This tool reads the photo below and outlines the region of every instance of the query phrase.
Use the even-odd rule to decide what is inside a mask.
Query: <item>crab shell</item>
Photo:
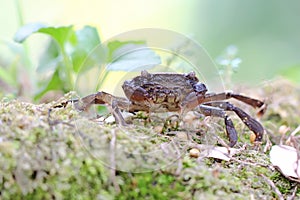
[[[168,73],[158,73],[152,74],[144,70],[140,73],[142,74],[130,80],[125,81],[122,87],[126,96],[131,103],[137,105],[146,107],[157,112],[173,111],[180,111],[182,103],[188,100],[192,96],[196,96],[203,95],[208,91],[205,85],[199,81],[194,72],[186,73],[188,74]]]

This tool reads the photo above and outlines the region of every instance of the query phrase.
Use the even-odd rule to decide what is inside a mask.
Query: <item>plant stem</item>
[[[73,67],[68,55],[67,54],[64,47],[62,46],[61,45],[62,56],[63,54],[64,63],[66,68],[64,70],[66,78],[66,81],[65,81],[67,85],[66,85],[65,89],[68,91],[73,90],[74,88],[73,73],[72,75],[73,69]]]
[[[226,72],[225,76],[226,80],[225,81],[226,87],[230,88],[231,86],[231,80],[232,72],[232,68],[231,64],[230,64],[226,66]]]
[[[26,90],[32,93],[35,88],[34,88],[36,85],[36,79],[34,75],[34,68],[33,66],[29,55],[30,55],[28,44],[25,42],[26,43],[22,43],[22,44],[24,51],[24,66],[27,72],[28,77],[27,78],[29,83],[28,87],[30,88],[26,88]],[[19,27],[23,26],[24,24],[24,17],[22,9],[21,1],[19,0],[15,0],[15,4],[17,12],[18,22]]]

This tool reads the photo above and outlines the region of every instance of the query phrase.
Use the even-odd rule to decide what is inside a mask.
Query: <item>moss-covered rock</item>
[[[88,152],[84,151],[80,142],[75,136],[74,125],[72,121],[78,117],[78,113],[70,106],[52,111],[49,118],[49,110],[53,104],[34,105],[29,103],[20,102],[15,100],[9,101],[2,100],[0,104],[0,163],[1,168],[0,173],[0,193],[1,199],[76,199],[86,199],[89,197],[95,197],[108,194],[109,189],[105,183],[107,180],[107,175],[101,162],[91,157]]]
[[[268,154],[263,151],[267,144],[266,139],[260,148],[255,148],[250,144],[248,131],[237,118],[233,118],[239,133],[239,140],[236,148],[245,148],[230,161],[222,161],[217,159],[201,157],[190,157],[189,150],[193,144],[201,142],[215,145],[218,141],[216,136],[227,139],[224,133],[222,120],[208,119],[201,121],[197,118],[190,127],[179,126],[168,128],[159,117],[152,117],[149,121],[148,116],[140,114],[129,118],[135,124],[125,128],[119,127],[113,123],[105,123],[96,117],[91,119],[87,116],[82,115],[69,104],[64,107],[57,106],[71,98],[72,93],[57,101],[36,105],[15,100],[2,99],[0,103],[0,199],[269,199],[276,198],[277,195],[262,176],[266,177],[272,181],[285,198],[291,195],[297,184],[285,178],[271,166]],[[268,98],[269,108],[262,121],[267,130],[269,139],[274,143],[279,142],[278,138],[284,138],[278,132],[280,125],[288,126],[291,130],[299,124],[299,107],[300,97],[298,89],[284,82],[275,82],[256,92]],[[296,195],[300,196],[299,186]],[[206,125],[215,124],[212,128]],[[191,131],[196,127],[198,131]]]

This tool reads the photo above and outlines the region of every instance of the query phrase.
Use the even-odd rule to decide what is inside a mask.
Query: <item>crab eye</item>
[[[141,76],[145,77],[149,77],[150,75],[150,73],[148,71],[144,70],[141,71]]]
[[[195,92],[200,93],[206,93],[207,92],[207,88],[206,88],[205,84],[204,84],[200,82],[196,83],[198,84],[193,85],[193,87],[195,91]]]
[[[189,77],[194,78],[196,76],[194,71],[190,72],[186,75]]]
[[[191,72],[187,74],[185,74],[186,79],[187,78],[189,82],[194,83],[198,82],[199,81],[197,77],[196,76],[195,72],[191,71],[193,72]]]

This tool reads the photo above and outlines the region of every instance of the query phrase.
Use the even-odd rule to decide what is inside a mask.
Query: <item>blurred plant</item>
[[[41,57],[37,70],[38,73],[52,76],[49,78],[45,77],[38,83],[41,89],[37,93],[35,96],[36,100],[42,97],[47,92],[51,90],[60,90],[64,92],[72,90],[74,85],[74,79],[82,64],[84,62],[90,51],[100,44],[100,39],[97,31],[95,27],[86,26],[82,29],[77,31],[74,30],[73,26],[53,27],[48,27],[40,23],[31,23],[33,24],[28,24],[20,28],[16,34],[14,40],[17,42],[21,43],[28,37],[34,33],[41,33],[49,35],[52,39],[46,48],[45,52]],[[98,62],[97,57],[96,59],[92,62]]]
[[[13,94],[19,93],[18,88],[20,88],[20,87],[17,80],[18,80],[18,64],[20,61],[20,60],[17,55],[12,61],[8,60],[4,61],[5,60],[1,60],[0,69],[0,88],[1,92]],[[4,42],[2,42],[1,45],[3,44],[5,46],[9,46],[9,44],[7,44]]]
[[[225,51],[221,56],[217,58],[217,62],[220,66],[219,71],[220,74],[224,80],[226,88],[227,87],[231,87],[232,81],[232,74],[237,71],[237,70],[239,66],[242,61],[237,55],[238,50],[236,46],[232,45],[231,45],[227,47]]]
[[[4,40],[6,39],[1,39],[0,44],[1,48],[0,67],[0,92],[1,96],[20,97],[24,97],[28,99],[32,94],[33,89],[33,85],[35,78],[33,75],[34,69],[30,61],[29,56],[29,49],[26,44],[21,46],[14,43],[10,41]],[[23,25],[24,21],[21,2],[20,0],[15,0],[15,5],[17,12],[17,17],[19,26]]]
[[[24,45],[18,46],[19,52],[15,53],[20,59],[8,66],[3,66],[2,61],[0,64],[0,89],[6,92],[3,88],[9,86],[16,89],[17,92],[12,92],[17,96],[21,95],[21,91],[25,91],[28,97],[38,100],[50,91],[67,92],[74,89],[75,84],[75,80],[78,74],[93,67],[101,67],[106,64],[103,68],[104,72],[104,76],[100,77],[97,87],[101,85],[106,77],[108,71],[130,71],[139,70],[159,64],[160,64],[160,57],[147,47],[145,41],[114,41],[112,40],[105,44],[102,44],[96,27],[86,26],[79,30],[75,30],[72,25],[68,26],[53,27],[40,23],[32,23],[24,25],[24,21],[21,2],[20,0],[15,0],[15,5],[18,15],[19,29],[15,35],[14,41]],[[30,56],[28,45],[24,41],[35,33],[41,33],[50,36],[50,41],[41,55],[37,69],[32,63]],[[23,80],[20,84],[20,73]],[[37,71],[38,77],[36,75]]]
[[[22,91],[26,91],[27,96],[37,101],[47,93],[51,91],[67,92],[74,89],[75,84],[75,80],[78,74],[93,67],[101,67],[106,64],[103,68],[104,72],[104,76],[100,77],[97,88],[103,83],[108,71],[133,71],[152,67],[160,63],[160,57],[147,47],[145,41],[116,41],[112,40],[105,44],[102,44],[96,27],[86,26],[79,30],[75,30],[72,25],[68,26],[53,27],[40,23],[32,23],[24,25],[24,21],[21,2],[20,0],[15,0],[15,5],[18,15],[18,19],[20,28],[15,35],[14,41],[24,45],[17,47],[23,51],[17,53],[21,59],[14,62],[9,66],[2,67],[0,62],[0,89],[3,86],[17,87],[17,92],[14,92],[17,97]],[[50,41],[41,55],[37,69],[32,63],[30,56],[28,45],[24,41],[34,33],[41,33],[50,36]],[[20,73],[24,83],[19,83],[19,79]],[[36,75],[37,71],[38,77]]]
[[[118,41],[112,41],[106,44],[108,45],[101,44],[97,29],[94,27],[86,26],[79,30],[74,30],[74,26],[50,27],[40,23],[32,23],[21,27],[16,34],[14,40],[17,42],[21,43],[34,33],[42,33],[50,36],[51,40],[40,60],[37,71],[42,77],[39,83],[40,89],[35,96],[35,100],[40,99],[47,91],[56,90],[67,92],[74,89],[75,79],[78,74],[93,67],[100,67],[104,64],[108,64],[103,70],[110,71],[129,71],[140,70],[141,66],[144,70],[146,64],[149,67],[160,64],[160,57],[147,47],[145,41],[126,41],[122,42]],[[105,76],[99,81],[98,88],[102,83],[106,76]]]

